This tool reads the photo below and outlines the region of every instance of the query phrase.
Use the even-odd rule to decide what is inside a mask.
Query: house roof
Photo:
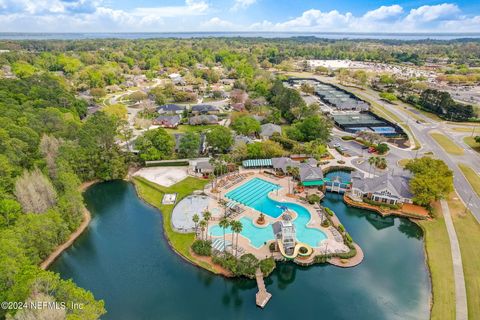
[[[278,125],[270,123],[265,124],[261,125],[261,129],[260,136],[270,137],[271,136],[275,133],[281,133],[281,127]]]
[[[196,105],[192,106],[191,110],[193,111],[200,112],[219,111],[219,108],[215,106],[206,104],[199,104],[201,105]]]
[[[196,116],[190,117],[189,122],[189,124],[195,125],[198,124],[210,124],[217,123],[218,121],[218,117],[215,115],[198,115],[200,116]]]
[[[212,165],[209,161],[205,160],[206,161],[201,161],[197,162],[196,167],[196,168],[201,169],[208,169],[213,170],[213,166]]]
[[[300,176],[300,180],[303,182],[309,181],[322,180],[324,176],[323,177],[323,172],[321,168],[314,166],[312,166],[306,163],[304,163],[300,165],[300,171],[299,169]]]
[[[277,158],[272,158],[272,165],[274,169],[280,169],[284,172],[286,172],[287,167],[299,167],[300,165],[301,164],[297,161],[295,161],[287,157],[281,157]]]
[[[159,116],[153,121],[160,122],[167,122],[171,124],[177,124],[181,121],[181,117],[177,115],[161,115],[163,116]]]
[[[375,193],[382,193],[389,192],[393,196],[400,198],[412,198],[413,196],[409,189],[408,183],[409,181],[409,177],[402,175],[397,175],[391,174],[387,172],[387,173],[381,175],[373,178],[365,179],[356,179],[352,181],[354,187],[359,189],[363,191],[364,193],[368,192]]]
[[[157,112],[160,111],[167,112],[171,112],[182,111],[187,107],[175,104],[165,104],[167,105],[162,105],[157,108]]]

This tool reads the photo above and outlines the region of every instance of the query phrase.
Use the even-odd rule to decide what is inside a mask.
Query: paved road
[[[435,130],[446,132],[447,124],[433,120],[420,114],[416,115],[424,119],[425,123],[418,123],[405,112],[403,107],[399,107],[385,102],[380,99],[371,92],[352,89],[351,91],[355,93],[360,97],[365,97],[366,99],[374,101],[393,113],[409,126],[412,132],[423,147],[417,151],[405,151],[404,155],[410,154],[410,158],[419,156],[423,153],[430,151],[437,157],[445,162],[454,173],[454,185],[461,199],[470,210],[477,220],[480,222],[480,198],[475,192],[457,165],[460,162],[464,162],[478,172],[480,171],[480,156],[475,152],[467,152],[462,156],[453,156],[444,151],[429,134],[430,131]]]
[[[449,209],[448,204],[445,200],[441,200],[441,205],[444,218],[450,242],[452,256],[454,277],[455,287],[456,309],[456,320],[468,320],[468,314],[467,299],[463,269],[462,259],[459,245],[457,237],[452,220]]]

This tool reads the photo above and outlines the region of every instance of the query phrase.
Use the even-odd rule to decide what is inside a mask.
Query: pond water
[[[52,265],[51,270],[59,272],[62,278],[71,278],[79,285],[92,291],[96,298],[105,300],[107,312],[103,319],[292,319],[300,317],[306,319],[429,319],[430,284],[425,262],[421,229],[407,220],[396,218],[384,224],[381,218],[367,219],[370,215],[362,210],[346,207],[339,195],[328,194],[322,204],[335,211],[356,242],[364,249],[365,261],[355,268],[344,269],[328,265],[314,266],[306,268],[289,263],[281,264],[266,281],[267,290],[274,295],[264,310],[255,307],[256,282],[243,279],[226,279],[186,263],[170,249],[162,231],[162,217],[157,210],[145,204],[138,198],[132,185],[122,180],[94,185],[85,194],[86,203],[93,216],[89,229]]]

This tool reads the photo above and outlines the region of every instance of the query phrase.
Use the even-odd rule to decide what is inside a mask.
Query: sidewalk
[[[441,200],[441,205],[443,214],[449,237],[451,249],[453,265],[454,276],[455,286],[456,308],[456,320],[468,320],[468,313],[466,292],[464,275],[463,272],[463,268],[462,259],[457,236],[455,231],[448,204],[445,200]]]

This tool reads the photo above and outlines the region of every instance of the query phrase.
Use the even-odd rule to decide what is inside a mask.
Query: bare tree
[[[57,200],[57,194],[50,180],[37,168],[32,171],[25,171],[17,180],[15,184],[15,194],[25,213],[43,213],[56,204]]]
[[[41,139],[39,148],[41,153],[44,157],[46,161],[48,171],[51,178],[56,178],[57,172],[56,159],[58,155],[60,145],[61,145],[62,141],[53,136],[47,135],[43,135]]]

